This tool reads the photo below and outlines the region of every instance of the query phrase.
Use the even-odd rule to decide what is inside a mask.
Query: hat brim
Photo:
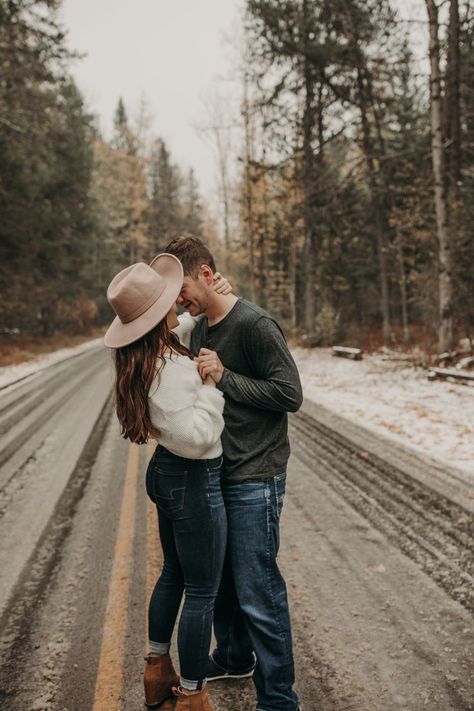
[[[150,262],[149,266],[167,280],[177,281],[179,280],[182,287],[184,276],[183,267],[179,259],[173,255],[167,253],[163,253],[158,255]]]
[[[105,346],[111,348],[119,348],[130,344],[147,334],[165,317],[177,299],[181,290],[184,276],[183,268],[180,261],[172,255],[164,254],[157,256],[149,265],[165,279],[166,285],[164,290],[156,302],[149,307],[143,314],[129,323],[123,323],[117,315],[107,331],[103,340]]]

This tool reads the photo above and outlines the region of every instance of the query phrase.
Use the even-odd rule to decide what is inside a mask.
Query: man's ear
[[[204,264],[200,266],[200,273],[203,277],[207,284],[209,285],[213,284],[213,279],[214,275],[212,270],[208,265]]]

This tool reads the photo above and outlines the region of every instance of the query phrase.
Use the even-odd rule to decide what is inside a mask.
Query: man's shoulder
[[[256,304],[248,300],[240,297],[238,302],[240,307],[239,314],[240,317],[253,324],[263,318],[268,319],[276,323],[275,319],[266,311],[262,308]]]

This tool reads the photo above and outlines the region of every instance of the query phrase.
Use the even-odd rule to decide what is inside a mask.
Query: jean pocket
[[[171,516],[183,511],[185,504],[188,472],[181,469],[178,471],[159,470],[156,475],[154,492],[155,494],[155,502],[162,511]]]

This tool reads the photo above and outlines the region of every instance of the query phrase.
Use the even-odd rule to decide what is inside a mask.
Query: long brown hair
[[[165,365],[166,361],[163,353],[168,349],[183,355],[192,357],[190,351],[181,344],[177,336],[169,328],[165,317],[156,327],[139,339],[128,345],[115,350],[115,366],[116,370],[115,393],[117,414],[121,427],[121,433],[124,438],[138,444],[142,444],[148,441],[149,436],[157,437],[161,433],[152,423],[149,410],[148,399],[149,392],[154,379],[160,372]]]

